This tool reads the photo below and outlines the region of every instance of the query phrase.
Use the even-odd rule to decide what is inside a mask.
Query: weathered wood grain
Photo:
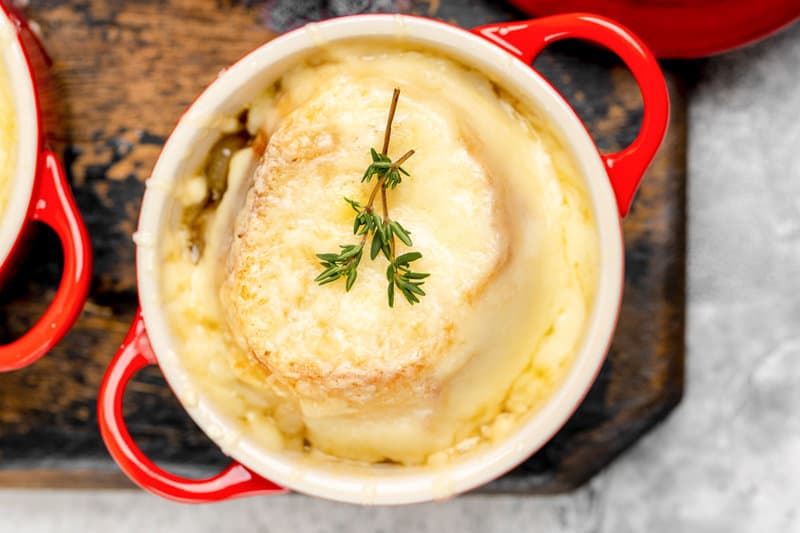
[[[456,0],[437,2],[264,1],[160,0],[41,0],[27,11],[40,26],[52,58],[60,124],[49,136],[64,160],[79,205],[92,235],[96,263],[90,299],[75,328],[46,358],[26,370],[0,375],[0,486],[50,487],[63,486],[90,487],[130,486],[106,453],[97,430],[94,403],[103,371],[122,339],[137,305],[132,235],[136,222],[144,183],[162,145],[182,111],[219,70],[276,33],[308,20],[349,12],[356,8],[370,10],[398,9],[433,15],[466,26],[521,17],[511,7],[490,1]],[[685,105],[682,88],[672,79],[673,114],[669,138],[642,187],[630,216],[624,222],[626,242],[626,286],[619,326],[607,363],[580,409],[553,441],[521,467],[486,488],[490,492],[543,493],[569,490],[588,479],[669,412],[680,399],[683,383],[684,269],[685,257]],[[566,43],[545,54],[535,65],[571,100],[604,150],[616,150],[634,138],[641,116],[641,101],[631,77],[608,53]],[[154,368],[142,371],[130,388],[124,407],[131,431],[143,448],[160,463],[178,471],[198,475],[212,471],[227,461],[184,413]],[[58,281],[60,258],[57,241],[50,233],[34,234],[24,269],[0,293],[0,339],[11,339],[27,328],[43,310]]]

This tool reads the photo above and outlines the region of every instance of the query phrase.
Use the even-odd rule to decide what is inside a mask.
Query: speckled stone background
[[[670,418],[584,488],[570,495],[554,497],[463,497],[448,502],[407,508],[358,508],[295,496],[240,500],[212,506],[182,507],[139,492],[0,492],[0,532],[100,531],[241,532],[343,532],[364,531],[441,532],[530,531],[553,533],[706,532],[800,532],[800,298],[800,29],[798,25],[754,47],[700,63],[700,78],[690,94],[689,207],[689,284],[687,386],[684,400]]]

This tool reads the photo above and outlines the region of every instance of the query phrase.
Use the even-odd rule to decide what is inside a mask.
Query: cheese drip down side
[[[17,148],[16,129],[16,116],[12,98],[10,82],[5,65],[0,57],[0,218],[5,212],[12,185],[12,176],[15,170],[15,156]]]
[[[187,260],[180,228],[167,239],[163,290],[182,356],[214,400],[267,446],[312,450],[321,454],[366,462],[393,461],[410,465],[436,461],[499,438],[551,394],[567,370],[581,338],[594,293],[599,249],[588,197],[571,162],[539,122],[481,74],[436,54],[372,42],[328,46],[313,61],[294,67],[249,108],[248,129],[264,128],[270,140],[263,158],[255,163],[249,149],[237,155],[228,194],[207,226],[210,248],[197,266]],[[386,260],[363,257],[354,289],[345,293],[343,281],[320,287],[313,280],[320,270],[315,253],[335,251],[340,243],[357,242],[352,233],[353,212],[342,197],[365,201],[372,186],[360,183],[372,147],[380,148],[393,87],[401,89],[389,153],[393,159],[412,148],[416,153],[404,166],[412,175],[388,195],[391,215],[406,226],[423,257],[414,267],[431,274],[425,283],[426,296],[413,308],[400,298],[391,309],[386,302]],[[185,199],[188,180],[175,192]]]

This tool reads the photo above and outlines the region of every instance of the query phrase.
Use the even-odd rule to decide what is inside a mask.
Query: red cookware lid
[[[695,58],[723,52],[760,39],[800,18],[800,0],[510,0],[512,4],[533,15],[543,15],[579,11],[597,13],[614,19],[629,27],[646,42],[657,56],[664,58]]]

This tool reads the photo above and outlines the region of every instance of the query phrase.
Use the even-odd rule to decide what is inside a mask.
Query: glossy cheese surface
[[[0,59],[0,217],[5,213],[11,188],[12,176],[14,172],[17,146],[16,135],[16,116],[12,98],[10,82],[7,71],[2,59]]]
[[[431,463],[500,438],[551,394],[565,374],[582,337],[596,285],[598,244],[588,196],[574,166],[544,124],[481,74],[437,54],[387,44],[358,42],[328,47],[310,61],[292,68],[249,108],[248,129],[263,128],[270,136],[265,156],[257,162],[248,148],[235,155],[228,193],[207,226],[207,248],[198,265],[190,261],[180,226],[165,239],[164,295],[181,354],[208,395],[266,446],[297,449],[366,462]],[[412,174],[388,195],[390,215],[410,230],[415,249],[424,255],[414,266],[429,274],[421,303],[411,306],[398,295],[393,309],[387,306],[384,258],[362,259],[354,288],[345,293],[343,281],[320,287],[313,280],[320,270],[315,254],[358,240],[352,233],[353,212],[342,197],[365,202],[372,187],[359,182],[372,147],[380,148],[393,87],[402,90],[388,154],[394,158],[413,148],[416,154],[403,166]],[[175,191],[178,203],[191,204],[199,178],[188,176]]]

